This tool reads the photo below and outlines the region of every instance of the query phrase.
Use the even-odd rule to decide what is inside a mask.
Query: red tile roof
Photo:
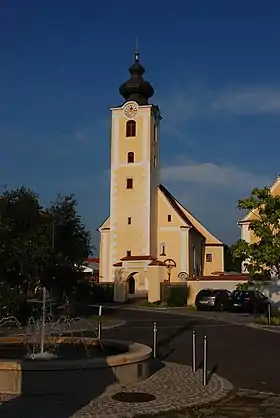
[[[98,263],[99,265],[100,259],[99,258],[89,257],[86,261],[89,263]]]
[[[120,261],[121,262],[117,262],[112,265],[115,267],[122,267],[122,262]]]
[[[150,264],[149,262],[149,266],[164,266],[164,267],[166,266],[165,263],[159,260],[153,260],[153,262],[152,260]]]
[[[121,261],[135,261],[154,260],[157,258],[150,255],[132,255],[130,256],[126,256],[122,258],[121,257]]]

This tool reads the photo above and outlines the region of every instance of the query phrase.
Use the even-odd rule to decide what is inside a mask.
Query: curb
[[[117,323],[110,325],[102,325],[102,329],[105,330],[113,329],[124,325],[126,324],[126,321],[124,320],[123,320],[114,321]],[[91,328],[87,328],[73,329],[70,331],[77,332],[95,331],[97,330],[98,322],[97,322],[93,324],[92,323]],[[20,332],[21,333],[16,333],[10,335],[15,337],[19,336],[23,336],[27,334],[26,333]]]
[[[108,325],[102,325],[102,326],[103,331],[105,329],[111,329],[116,328],[122,326],[126,324],[126,321],[124,320],[118,320],[116,324]],[[102,320],[101,321],[102,323]],[[97,323],[96,324],[97,326]]]
[[[190,316],[205,319],[217,321],[226,323],[230,323],[236,325],[240,325],[245,326],[249,324],[233,321],[229,321],[226,319],[204,315],[200,313],[197,316],[197,311],[194,311],[188,312],[185,310],[184,312],[182,308],[177,308],[177,311],[173,310],[170,311],[169,308],[151,308],[131,307],[124,307],[121,309],[126,310],[131,310],[147,312],[152,312],[154,311],[160,313],[164,313],[174,315],[186,316]]]
[[[192,372],[191,367],[170,362],[162,362],[166,366],[159,370],[147,379],[132,385],[128,385],[124,388],[117,384],[108,387],[102,395],[92,400],[73,415],[73,418],[84,418],[92,416],[100,418],[128,418],[139,417],[142,415],[151,416],[162,413],[180,411],[181,409],[190,408],[197,406],[203,406],[226,398],[234,388],[232,384],[227,380],[214,373],[209,381],[207,386],[202,387],[202,372]],[[112,399],[113,395],[124,390],[127,392],[146,392],[155,396],[155,399],[147,403],[138,404],[136,403],[125,403],[117,402]]]
[[[224,318],[219,318],[201,314],[200,311],[198,316],[196,311],[186,311],[181,308],[177,308],[176,307],[177,311],[171,310],[168,308],[152,308],[132,307],[122,307],[123,310],[133,310],[137,311],[149,312],[154,311],[158,313],[164,313],[172,315],[185,316],[200,318],[214,321],[221,322],[227,324],[231,324],[237,326],[242,326],[252,328],[256,330],[261,330],[276,333],[280,333],[280,325],[279,327],[279,331],[271,329],[266,328],[253,323],[244,323],[235,321],[231,321]]]
[[[271,332],[273,333],[280,334],[280,326],[276,328],[279,328],[279,330],[271,328],[268,327],[270,326],[261,325],[253,323],[249,323],[248,325],[247,323],[247,326],[252,328],[255,329],[265,331]]]

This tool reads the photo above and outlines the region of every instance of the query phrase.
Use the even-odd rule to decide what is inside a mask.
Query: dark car
[[[198,310],[220,310],[218,311],[228,310],[231,306],[231,292],[225,289],[204,289],[200,291],[196,296],[195,305]]]
[[[252,313],[266,313],[268,310],[268,305],[270,304],[270,300],[264,295],[259,291],[253,290],[247,291],[234,291],[232,294],[232,300],[231,298],[232,306],[232,310],[237,311]]]

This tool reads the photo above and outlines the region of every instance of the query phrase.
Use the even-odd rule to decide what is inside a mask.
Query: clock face
[[[137,109],[136,105],[130,104],[132,105],[127,105],[124,110],[125,115],[129,118],[135,117],[137,113]]]

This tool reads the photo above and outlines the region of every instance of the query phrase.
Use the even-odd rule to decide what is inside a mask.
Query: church
[[[136,51],[133,65],[129,68],[130,78],[120,86],[119,91],[124,100],[119,106],[111,108],[111,163],[110,186],[110,215],[99,228],[100,236],[100,249],[99,282],[123,282],[128,284],[130,293],[138,293],[147,292],[154,280],[160,281],[179,282],[218,274],[224,272],[224,244],[207,230],[170,192],[165,186],[159,183],[160,155],[160,126],[162,119],[159,106],[150,102],[154,94],[154,87],[142,77],[145,71],[139,60],[139,53]],[[207,210],[207,201],[204,208]]]

